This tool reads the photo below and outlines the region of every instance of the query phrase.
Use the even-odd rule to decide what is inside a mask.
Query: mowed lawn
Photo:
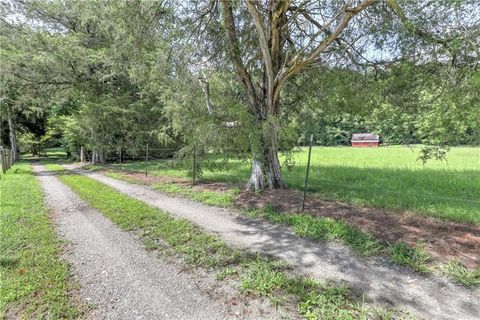
[[[418,158],[421,147],[391,146],[376,148],[326,147],[313,147],[308,192],[319,197],[364,206],[372,206],[413,211],[449,220],[480,224],[480,147],[454,147],[450,149],[445,160],[430,160],[424,165]],[[246,182],[249,175],[249,162],[232,159],[226,164],[209,156],[199,156],[203,171],[202,179],[210,181]],[[304,148],[294,154],[294,165],[289,169],[284,166],[283,172],[288,186],[297,189],[303,189],[308,153],[308,149]],[[148,171],[152,174],[186,177],[188,173],[187,167],[190,163],[181,165],[173,161],[157,160],[149,162]],[[134,163],[115,164],[115,166],[130,170],[145,170],[145,162]],[[219,164],[215,170],[209,170],[213,163]]]
[[[32,171],[30,164],[20,163],[13,166],[6,174],[2,174],[0,182],[0,318],[31,319],[69,319],[82,317],[81,311],[75,304],[71,294],[75,288],[75,284],[70,280],[69,265],[60,258],[62,250],[62,242],[58,239],[43,202],[43,196],[41,188]]]

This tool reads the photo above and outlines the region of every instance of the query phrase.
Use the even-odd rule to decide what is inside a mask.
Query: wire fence
[[[338,167],[333,168],[323,162],[321,148],[312,153],[313,137],[311,137],[311,143],[305,158],[305,148],[296,153],[294,164],[290,166],[284,165],[283,174],[288,186],[303,191],[302,211],[307,195],[315,194],[349,197],[355,197],[366,201],[377,202],[385,201],[403,203],[415,201],[426,207],[454,201],[459,206],[467,206],[476,208],[480,211],[480,171],[463,172],[431,171],[409,167],[388,166],[380,168],[366,163],[357,166],[340,163]],[[246,159],[247,155],[238,150],[225,150],[219,154],[193,148],[181,152],[182,156],[178,158],[179,149],[169,148],[150,148],[146,145],[145,148],[137,148],[109,149],[105,151],[109,156],[108,167],[137,173],[172,176],[191,179],[193,185],[202,179],[235,182],[245,182],[249,179],[250,165]],[[480,167],[480,151],[478,162]]]
[[[343,163],[339,163],[337,167],[325,163],[321,154],[322,148],[317,149],[317,154],[312,156],[313,138],[310,146],[306,163],[300,164],[305,173],[305,181],[301,180],[297,172],[285,176],[296,187],[302,186],[304,193],[303,209],[306,194],[310,193],[339,196],[345,199],[365,200],[362,202],[385,203],[399,203],[402,208],[409,205],[423,208],[428,210],[440,206],[446,206],[464,209],[474,209],[477,215],[480,215],[480,148],[478,152],[478,157],[469,163],[470,170],[464,170],[467,172],[449,172],[444,169],[409,166],[387,166],[371,165],[366,162],[358,166],[344,164],[352,159],[348,159]],[[316,164],[311,166],[311,162]]]

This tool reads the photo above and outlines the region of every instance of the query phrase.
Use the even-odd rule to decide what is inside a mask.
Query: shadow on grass
[[[440,218],[461,222],[480,223],[480,171],[468,170],[463,171],[424,169],[419,170],[391,168],[360,168],[341,166],[317,166],[313,165],[310,169],[310,175],[308,183],[308,193],[324,199],[341,201],[356,205],[416,211]],[[204,172],[204,179],[210,181],[220,181],[236,183],[247,181],[249,174],[248,168],[238,167],[231,167],[229,171],[211,172]],[[297,166],[291,171],[285,170],[283,174],[288,187],[303,191],[306,166]]]

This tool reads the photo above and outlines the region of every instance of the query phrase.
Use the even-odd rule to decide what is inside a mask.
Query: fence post
[[[5,174],[6,172],[6,166],[5,162],[4,151],[3,147],[0,147],[0,158],[2,173]]]
[[[6,157],[7,161],[6,160],[7,165],[6,168],[7,170],[11,168],[12,164],[12,154],[11,149],[7,149],[6,153]]]
[[[8,149],[4,149],[3,156],[3,161],[5,168],[5,172],[8,171],[9,167],[8,166],[8,159],[7,155],[8,153]]]
[[[311,134],[310,141],[308,159],[306,173],[305,179],[304,190],[302,205],[301,211],[304,211],[306,196],[307,190],[308,180],[310,165],[311,155],[313,140],[313,134]]]
[[[196,183],[197,168],[196,167],[196,144],[194,144],[193,149],[193,179],[192,184],[195,185]]]
[[[147,142],[146,147],[146,153],[145,158],[146,156],[145,172],[145,177],[149,176],[148,175],[148,164],[149,156],[148,158],[149,146]]]

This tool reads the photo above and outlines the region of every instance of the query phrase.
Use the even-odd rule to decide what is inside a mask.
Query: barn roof
[[[363,142],[372,141],[377,142],[379,141],[379,137],[377,134],[369,133],[353,133],[351,141],[354,142]]]

